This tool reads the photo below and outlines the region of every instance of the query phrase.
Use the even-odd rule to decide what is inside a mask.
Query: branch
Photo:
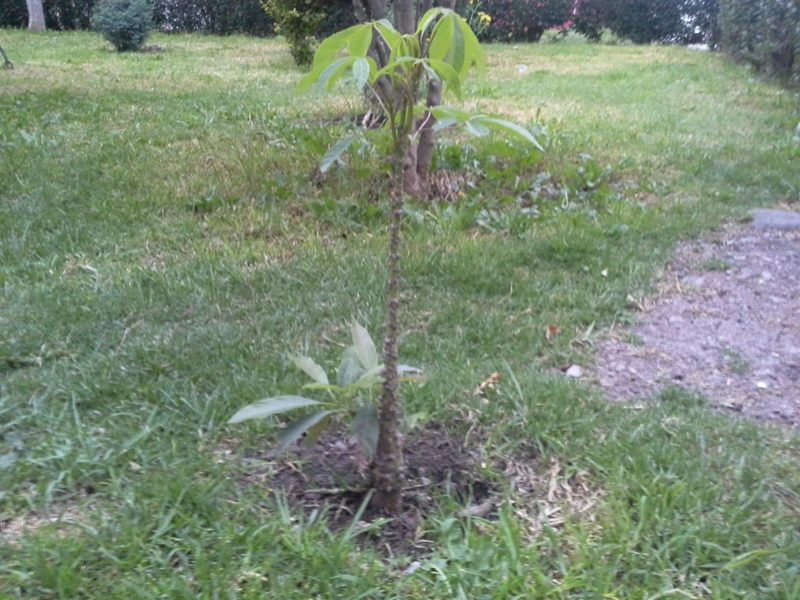
[[[14,68],[13,62],[9,59],[1,45],[0,48],[0,54],[2,55],[3,61],[3,68],[9,70]]]

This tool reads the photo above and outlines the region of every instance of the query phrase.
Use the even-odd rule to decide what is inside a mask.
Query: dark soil
[[[795,227],[797,214],[790,211],[755,211],[755,223],[728,227],[709,240],[683,244],[667,268],[657,296],[643,301],[638,324],[630,329],[613,331],[599,347],[596,377],[611,401],[651,398],[666,387],[682,387],[704,396],[713,406],[752,418],[774,421],[796,427],[800,426],[800,228]],[[770,220],[763,220],[760,213],[769,213]]]
[[[367,508],[358,527],[370,531],[359,538],[365,543],[377,547],[388,554],[422,554],[430,549],[431,542],[425,540],[420,526],[423,518],[442,504],[436,500],[447,497],[459,505],[478,505],[493,495],[493,485],[479,474],[477,454],[466,448],[461,437],[451,434],[439,425],[432,424],[410,434],[405,442],[405,477],[403,511],[378,527],[372,529],[369,524],[385,516]],[[367,498],[369,469],[357,443],[346,435],[325,434],[314,446],[298,445],[290,454],[276,459],[266,455],[247,457],[258,467],[249,469],[240,481],[244,485],[266,485],[272,492],[285,495],[291,507],[309,514],[315,511],[325,511],[330,528],[335,531],[351,526],[359,509]]]

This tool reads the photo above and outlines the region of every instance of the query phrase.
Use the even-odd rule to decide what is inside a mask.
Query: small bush
[[[101,0],[95,7],[92,19],[93,28],[100,33],[120,51],[135,51],[140,49],[153,27],[153,12],[152,5],[146,0]]]
[[[292,57],[297,64],[302,66],[311,64],[313,58],[317,36],[323,37],[327,34],[346,28],[354,23],[353,18],[352,4],[350,0],[263,0],[263,5],[266,12],[275,22],[275,30],[286,38]]]
[[[480,4],[480,10],[486,13],[490,19],[489,26],[480,38],[491,41],[508,42],[538,41],[547,29],[563,25],[569,20],[574,0],[484,0]]]
[[[750,64],[758,70],[783,79],[792,79],[796,82],[800,82],[800,2],[795,0],[720,0],[720,9],[721,49],[734,57]]]

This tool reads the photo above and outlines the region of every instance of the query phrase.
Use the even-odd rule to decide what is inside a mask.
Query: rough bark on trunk
[[[46,30],[43,6],[42,0],[26,0],[29,19],[28,24],[28,29],[31,31],[41,32]]]
[[[386,311],[383,356],[384,366],[382,395],[380,403],[379,432],[378,443],[372,469],[374,494],[371,503],[374,508],[388,514],[397,514],[401,511],[402,495],[402,468],[403,464],[402,445],[400,429],[401,411],[398,389],[398,345],[399,325],[400,243],[403,209],[403,191],[397,183],[392,186],[392,211],[389,233],[388,274],[386,292]],[[400,157],[396,157],[394,181],[398,181],[400,174]]]

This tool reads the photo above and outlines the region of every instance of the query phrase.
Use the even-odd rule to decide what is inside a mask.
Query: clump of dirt
[[[642,302],[639,323],[630,329],[613,331],[599,347],[595,377],[611,401],[620,401],[650,397],[668,387],[680,386],[703,396],[714,406],[753,418],[775,421],[800,427],[800,215],[789,211],[754,211],[754,222],[727,227],[709,240],[687,243],[679,247],[665,274],[656,297]]]
[[[480,454],[465,447],[463,439],[452,434],[439,425],[431,424],[410,434],[406,440],[404,453],[405,473],[403,513],[368,533],[367,542],[390,554],[420,554],[430,550],[431,542],[424,539],[420,526],[423,518],[435,508],[437,497],[448,496],[460,504],[486,508],[484,516],[493,510],[492,497],[495,490],[493,483],[480,474]],[[291,506],[306,513],[325,510],[331,530],[339,530],[351,525],[368,492],[369,470],[357,443],[345,434],[333,432],[324,435],[314,446],[297,445],[286,457],[273,458],[268,454],[245,457],[250,466],[240,479],[242,486],[263,485],[273,492],[283,494]],[[383,516],[368,509],[361,518],[364,526]]]

